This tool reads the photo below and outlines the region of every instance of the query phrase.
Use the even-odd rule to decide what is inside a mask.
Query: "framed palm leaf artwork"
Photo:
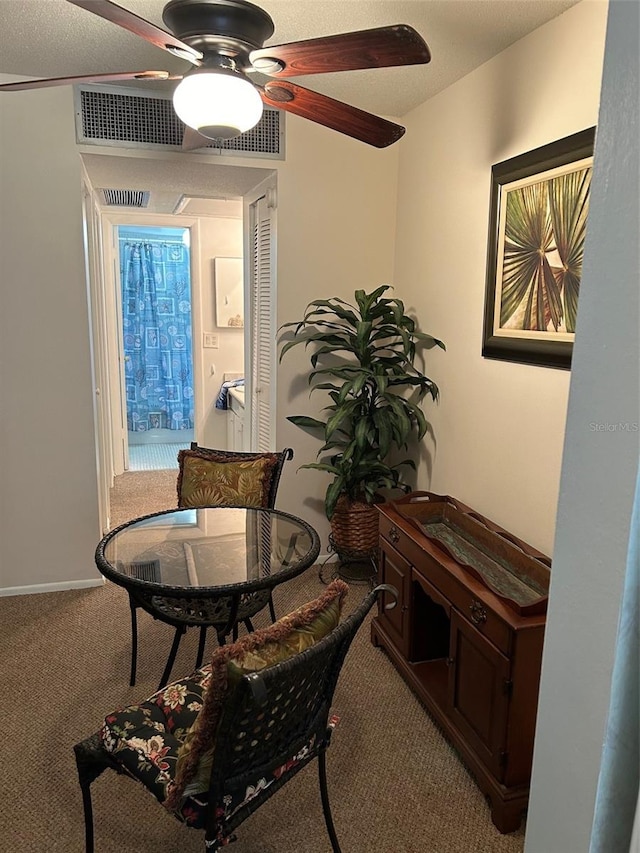
[[[570,368],[575,331],[590,194],[595,128],[591,128],[493,166],[492,177],[483,348],[483,357],[560,368]]]

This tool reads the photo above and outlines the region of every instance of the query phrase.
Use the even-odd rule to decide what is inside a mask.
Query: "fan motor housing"
[[[271,18],[264,10],[245,0],[170,0],[163,10],[162,16],[164,22],[174,35],[192,47],[207,52],[216,49],[233,53],[235,46],[250,50],[260,48],[273,33],[275,28]]]

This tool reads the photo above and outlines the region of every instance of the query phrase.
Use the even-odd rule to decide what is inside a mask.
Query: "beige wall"
[[[427,409],[436,436],[422,462],[418,485],[442,493],[452,494],[546,553],[552,552],[570,372],[486,359],[481,357],[491,165],[597,124],[607,3],[587,0],[539,29],[405,117],[408,129],[400,154],[395,283],[408,304],[413,304],[423,329],[446,341],[447,352],[433,351],[425,371],[441,386],[441,402]]]
[[[72,91],[67,88],[17,94],[27,97],[7,95],[0,99],[0,282],[2,301],[0,313],[1,425],[0,587],[9,587],[99,579],[92,558],[99,535],[88,316],[82,241],[80,161],[75,149]]]
[[[278,292],[278,324],[300,319],[309,300],[334,296],[351,299],[356,288],[372,289],[383,283],[391,283],[396,211],[396,191],[398,148],[378,150],[295,117],[287,116],[287,161],[278,170],[278,247],[277,270]],[[310,365],[301,348],[286,355],[278,371],[277,384],[278,404],[277,447],[294,447],[295,459],[285,467],[278,495],[278,507],[303,515],[319,532],[324,550],[329,529],[323,506],[329,476],[317,471],[296,471],[299,465],[315,460],[320,443],[285,420],[288,414],[315,414],[327,402],[317,394],[309,400],[307,378]]]

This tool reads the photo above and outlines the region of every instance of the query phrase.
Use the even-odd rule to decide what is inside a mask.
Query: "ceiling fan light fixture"
[[[173,95],[173,104],[176,114],[184,123],[209,139],[230,139],[253,128],[260,120],[263,110],[263,104],[259,93],[251,82],[239,72],[219,68],[211,69],[199,68],[187,74],[177,86]]]

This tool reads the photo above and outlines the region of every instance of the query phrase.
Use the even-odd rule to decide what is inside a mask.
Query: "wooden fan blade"
[[[129,31],[162,49],[196,64],[203,58],[203,54],[171,34],[109,0],[67,0],[72,4],[91,12]]]
[[[250,59],[255,70],[276,77],[289,77],[320,73],[428,63],[431,59],[429,48],[416,30],[407,25],[396,25],[317,38],[288,44],[265,47],[251,52]]]
[[[87,83],[104,83],[134,80],[157,80],[182,79],[171,75],[165,71],[145,71],[143,72],[129,72],[109,73],[41,79],[4,84],[0,84],[0,91],[15,91]]]
[[[263,102],[270,106],[298,115],[378,148],[383,148],[397,141],[406,132],[404,127],[342,102],[287,81],[267,82],[260,92]]]

